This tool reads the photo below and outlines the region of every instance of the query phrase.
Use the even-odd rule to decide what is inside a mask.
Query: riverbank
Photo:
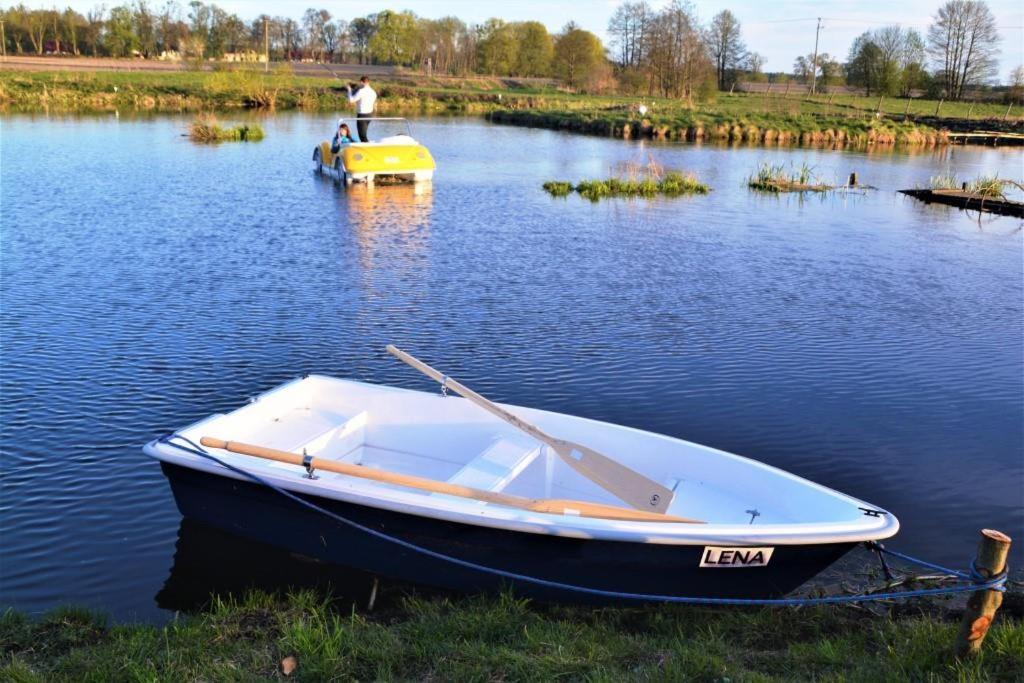
[[[492,598],[399,598],[392,608],[370,613],[341,608],[310,591],[279,596],[255,593],[240,601],[218,600],[203,614],[180,617],[163,626],[135,624],[109,625],[101,615],[69,608],[57,610],[35,621],[10,610],[0,617],[0,678],[7,680],[202,680],[274,678],[284,660],[296,664],[292,677],[300,680],[345,679],[533,680],[574,679],[645,680],[649,678],[719,680],[807,680],[825,678],[872,681],[882,677],[903,680],[950,679],[970,681],[1015,679],[1024,668],[1024,622],[1004,607],[988,635],[981,657],[959,663],[949,654],[959,617],[938,600],[872,608],[751,609],[674,606],[601,609],[536,605],[507,596]]]
[[[647,138],[667,140],[711,140],[760,144],[792,144],[834,146],[883,144],[935,145],[948,143],[947,132],[926,126],[884,119],[857,117],[841,117],[812,114],[789,115],[773,113],[752,113],[738,117],[721,112],[679,108],[640,117],[624,111],[590,109],[578,111],[500,109],[488,112],[488,119],[497,123],[546,128],[622,138]]]
[[[385,114],[483,114],[496,123],[547,128],[614,137],[689,140],[716,140],[764,144],[843,145],[933,145],[949,143],[947,131],[979,126],[988,130],[1016,130],[1022,126],[1020,119],[997,120],[994,105],[969,106],[964,113],[962,104],[945,105],[950,118],[935,117],[930,102],[905,100],[822,96],[816,98],[719,93],[712,102],[694,103],[656,98],[581,95],[560,90],[550,84],[477,77],[464,79],[385,74],[375,84],[381,96],[378,112]],[[71,113],[97,111],[193,112],[235,110],[273,110],[344,111],[350,109],[342,79],[332,76],[298,75],[287,68],[266,74],[258,69],[242,68],[211,71],[26,71],[7,69],[0,71],[0,108],[7,111]],[[636,109],[641,101],[647,109],[642,116]]]

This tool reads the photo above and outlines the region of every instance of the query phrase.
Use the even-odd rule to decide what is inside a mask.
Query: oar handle
[[[442,494],[478,500],[489,503],[542,513],[567,515],[614,520],[703,524],[704,521],[569,499],[535,499],[479,489],[388,471],[348,464],[321,458],[312,458],[308,464],[311,469],[325,471]],[[294,453],[256,445],[204,436],[199,441],[205,447],[219,449],[238,454],[301,466],[306,466],[305,457]]]
[[[393,345],[389,344],[386,349],[390,354],[457,393],[475,404],[530,435],[539,441],[553,447],[556,439],[535,426],[524,421],[457,381],[443,374],[437,370]]]

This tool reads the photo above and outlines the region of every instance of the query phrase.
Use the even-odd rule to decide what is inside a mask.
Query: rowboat
[[[317,172],[330,174],[347,185],[357,181],[371,184],[379,177],[419,183],[432,179],[436,164],[427,147],[413,138],[409,123],[405,118],[389,117],[373,117],[368,121],[385,130],[391,129],[391,133],[381,138],[367,142],[356,142],[345,144],[336,152],[331,151],[331,141],[323,141],[314,148],[312,158]],[[354,129],[357,121],[352,121]]]
[[[888,539],[900,526],[890,512],[754,460],[663,435],[564,414],[492,402],[401,350],[388,346],[389,352],[442,383],[441,394],[312,375],[284,383],[230,413],[213,415],[144,446],[145,453],[159,461],[183,516],[296,553],[403,581],[463,591],[494,591],[511,584],[519,594],[550,600],[606,601],[617,593],[742,598],[778,597],[789,593],[862,542]]]

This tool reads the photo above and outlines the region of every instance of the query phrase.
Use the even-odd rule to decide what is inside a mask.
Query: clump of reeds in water
[[[981,176],[972,181],[961,182],[953,172],[930,177],[928,189],[934,190],[959,191],[966,192],[974,196],[995,199],[1006,199],[1006,188],[1024,190],[1020,183],[995,176]]]
[[[548,181],[543,184],[543,189],[551,195],[555,197],[564,197],[570,194],[574,189],[572,182],[562,181]]]
[[[213,143],[231,141],[255,141],[262,140],[265,134],[262,128],[256,124],[241,124],[228,127],[221,126],[213,117],[201,117],[193,121],[190,127],[190,137],[193,141],[205,143]]]
[[[748,186],[754,189],[771,192],[800,192],[807,191],[822,192],[836,189],[835,187],[820,182],[813,172],[813,168],[806,164],[787,170],[786,166],[764,163],[755,173],[748,177]]]
[[[1003,200],[1007,199],[1006,193],[1007,189],[1011,190],[1011,194],[1018,192],[1024,191],[1024,185],[1015,181],[1006,179],[1002,179],[997,176],[981,176],[968,184],[968,190],[971,194],[987,198],[1001,199]]]
[[[955,174],[951,173],[946,173],[933,176],[929,179],[928,189],[939,190],[937,189],[948,190],[952,190],[961,189],[961,185]]]
[[[564,197],[574,190],[582,196],[594,202],[604,198],[617,197],[635,197],[652,198],[656,196],[675,197],[692,194],[707,194],[711,190],[706,184],[699,182],[693,174],[686,174],[676,171],[665,172],[663,168],[651,160],[646,165],[628,164],[621,169],[619,176],[603,179],[585,180],[574,185],[565,181],[551,181],[544,183],[543,187],[551,196]]]

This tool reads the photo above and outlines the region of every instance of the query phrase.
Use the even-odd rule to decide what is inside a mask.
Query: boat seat
[[[502,489],[540,455],[543,445],[535,442],[519,441],[499,436],[479,455],[465,465],[449,479],[448,483],[496,492]]]

